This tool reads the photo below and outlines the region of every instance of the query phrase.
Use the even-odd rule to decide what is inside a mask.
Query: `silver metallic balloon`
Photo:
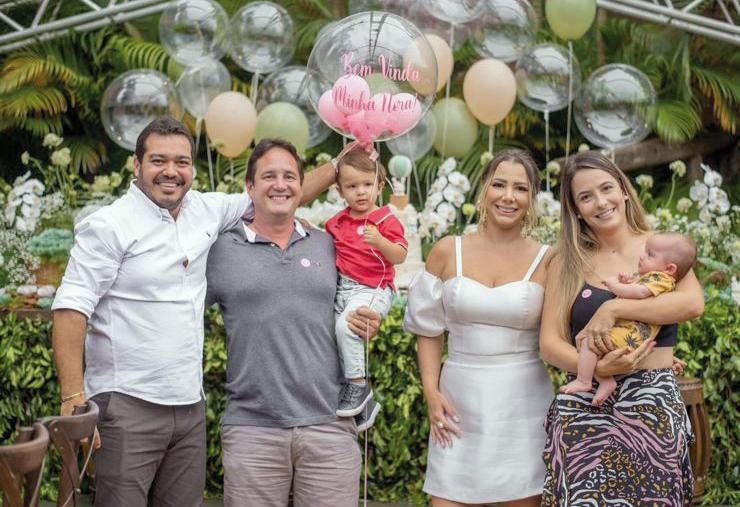
[[[530,108],[542,112],[550,112],[557,111],[566,107],[569,101],[569,86],[570,72],[568,50],[555,44],[541,44],[532,48],[519,58],[516,65],[515,75],[517,82],[517,93],[520,101]],[[577,95],[581,85],[580,67],[574,56],[572,64],[572,91],[570,95],[570,101]]]
[[[650,133],[656,113],[656,92],[649,78],[637,68],[622,64],[610,64],[597,69],[584,84],[582,92],[574,103],[574,113],[576,124],[580,132],[593,144],[606,148],[614,148],[636,143],[644,139]]]
[[[227,33],[229,20],[224,8],[213,0],[181,0],[171,4],[162,14],[159,21],[159,37],[161,43],[168,53],[177,61],[186,65],[192,65],[204,59],[219,59],[226,53],[228,42],[228,37]]]
[[[394,139],[387,141],[387,146],[393,155],[404,155],[415,161],[423,157],[432,147],[435,137],[437,128],[434,116],[431,112],[427,112],[422,118],[416,126],[406,133]]]
[[[233,17],[230,22],[230,54],[233,60],[242,68],[253,73],[266,74],[272,72],[285,65],[291,60],[295,49],[294,28],[293,20],[284,8],[271,2],[253,2],[242,7]]]
[[[308,85],[312,82],[308,79],[306,67],[300,66],[289,66],[278,70],[268,76],[260,87],[256,106],[259,113],[271,103],[282,102],[291,103],[299,107],[306,116],[309,126],[309,138],[308,147],[316,146],[325,140],[331,131],[315,111],[309,99]]]
[[[444,21],[457,24],[466,23],[476,18],[482,14],[484,7],[484,0],[423,0],[426,8],[432,15]]]
[[[483,14],[471,23],[470,38],[473,45],[479,54],[483,57],[495,58],[504,62],[511,62],[516,60],[535,43],[537,27],[537,15],[528,0],[488,0]]]
[[[188,112],[197,119],[201,119],[205,117],[210,102],[218,95],[231,89],[231,77],[227,68],[217,60],[207,60],[186,69],[177,81],[176,85],[181,101]]]
[[[180,119],[183,113],[175,88],[169,78],[160,72],[148,69],[137,69],[125,73],[116,78],[105,90],[101,103],[101,117],[104,128],[109,137],[118,145],[129,150],[134,151],[137,137],[145,127],[153,120],[161,116],[169,115]]]

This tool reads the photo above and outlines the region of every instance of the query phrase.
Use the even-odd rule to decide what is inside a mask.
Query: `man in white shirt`
[[[209,250],[221,231],[232,228],[252,206],[247,194],[202,193],[190,190],[193,176],[193,139],[184,124],[171,118],[159,118],[145,128],[136,142],[135,179],[126,195],[83,220],[75,227],[75,242],[63,281],[53,304],[54,316],[53,344],[62,397],[61,415],[71,414],[74,406],[92,398],[100,407],[99,427],[101,443],[96,466],[96,504],[107,507],[144,505],[188,507],[201,505],[205,479],[206,453],[205,408],[202,385],[203,316],[206,287],[205,270]],[[334,168],[328,163],[305,176],[303,202],[309,201],[334,182]],[[86,366],[83,380],[83,346]]]

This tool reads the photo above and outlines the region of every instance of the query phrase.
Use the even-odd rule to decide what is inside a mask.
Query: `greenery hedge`
[[[370,436],[369,449],[369,488],[371,498],[378,500],[410,500],[420,505],[427,502],[421,490],[425,470],[427,438],[429,429],[416,360],[414,337],[402,331],[403,301],[398,299],[371,347],[369,368],[376,390],[382,394],[383,409]],[[706,311],[702,319],[681,326],[677,354],[688,362],[687,374],[702,378],[712,426],[713,451],[706,504],[740,504],[740,428],[738,414],[740,367],[740,323],[736,306],[711,287],[707,291]],[[24,320],[11,313],[0,324],[0,444],[12,441],[14,429],[18,424],[28,424],[38,417],[57,413],[59,396],[50,344],[50,326],[49,322]],[[205,383],[208,396],[208,468],[207,495],[216,496],[222,493],[222,478],[219,420],[225,404],[224,386],[226,358],[223,321],[217,311],[209,310],[207,317],[207,334],[205,350]],[[47,472],[44,490],[46,498],[53,498],[55,491],[54,473]],[[53,458],[51,466],[55,471],[58,460]]]

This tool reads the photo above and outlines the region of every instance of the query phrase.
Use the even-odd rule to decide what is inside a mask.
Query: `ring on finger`
[[[445,426],[444,422],[438,420],[436,424],[438,428],[443,429],[445,428]]]

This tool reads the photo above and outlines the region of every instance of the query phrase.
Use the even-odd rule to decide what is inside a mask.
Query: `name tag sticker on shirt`
[[[584,289],[581,294],[582,298],[586,299],[588,298],[592,295],[592,291],[589,289]]]
[[[311,262],[310,260],[306,258],[302,258],[300,262],[302,266],[307,268],[311,266]]]
[[[361,225],[357,227],[357,234],[360,235],[364,235],[364,231],[365,229],[364,225]]]

